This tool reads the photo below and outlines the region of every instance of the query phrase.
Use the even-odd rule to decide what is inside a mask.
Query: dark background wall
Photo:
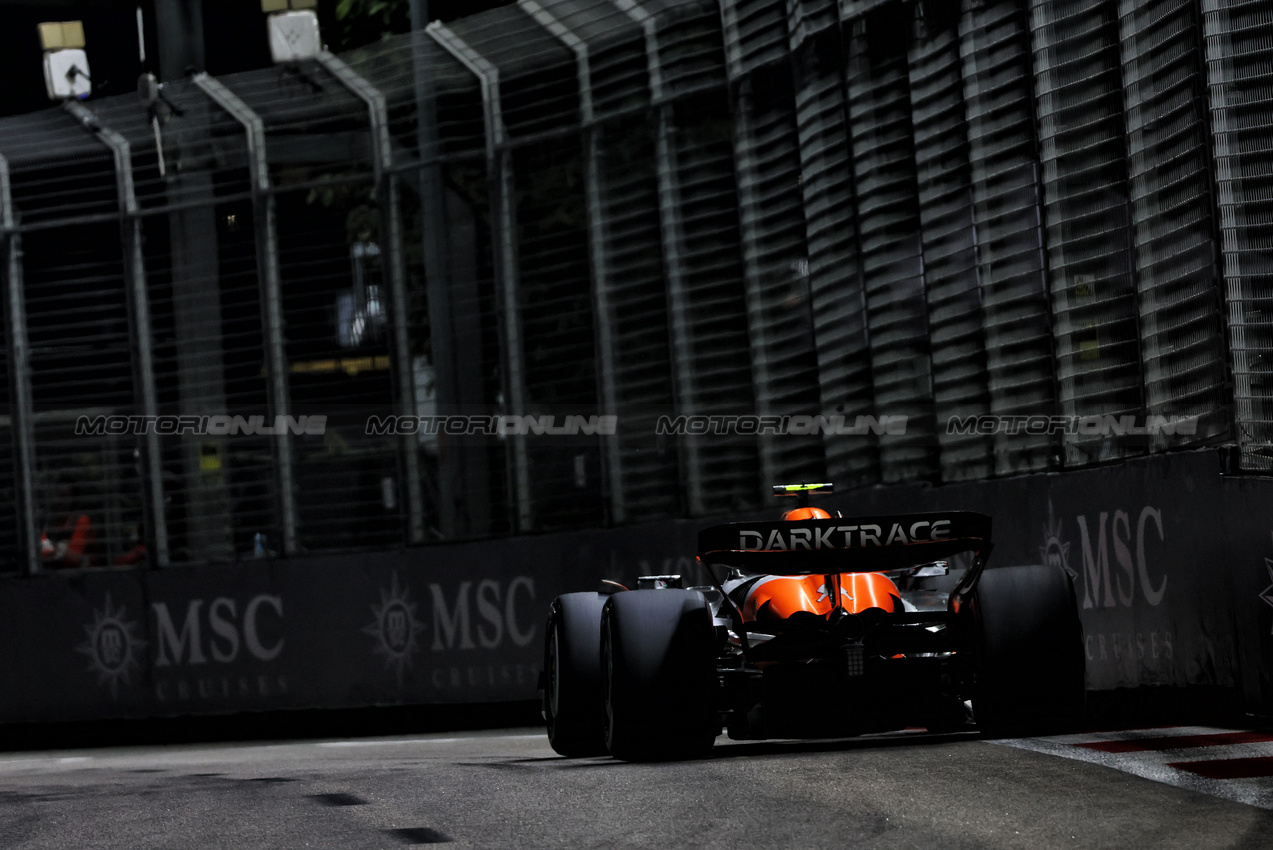
[[[244,562],[231,566],[142,571],[101,571],[0,581],[0,722],[128,717],[375,705],[514,701],[534,698],[543,649],[543,625],[550,603],[560,593],[594,589],[602,577],[631,584],[639,574],[694,573],[696,534],[715,521],[677,520],[638,526],[439,546],[383,553]],[[966,508],[992,514],[996,545],[990,567],[1044,561],[1060,564],[1073,576],[1085,634],[1088,688],[1099,691],[1148,687],[1221,689],[1235,707],[1266,714],[1273,710],[1268,660],[1273,652],[1269,480],[1223,476],[1215,451],[1143,458],[1117,467],[933,487],[918,484],[864,489],[825,500],[852,516]]]

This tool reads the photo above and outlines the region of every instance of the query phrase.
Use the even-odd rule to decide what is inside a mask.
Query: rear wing
[[[711,527],[699,533],[698,556],[705,565],[722,564],[752,572],[780,575],[812,575],[845,572],[872,572],[943,559],[967,550],[986,555],[990,547],[991,517],[979,513],[962,511],[795,521],[733,523]]]

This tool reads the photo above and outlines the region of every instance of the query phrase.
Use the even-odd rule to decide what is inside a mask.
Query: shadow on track
[[[570,759],[558,756],[536,757],[483,762],[464,762],[459,764],[496,768],[530,767],[536,765],[558,769],[596,768],[654,764],[696,763],[741,758],[758,758],[797,754],[846,752],[858,750],[874,750],[903,747],[910,748],[965,741],[980,740],[977,731],[937,734],[922,732],[895,733],[839,739],[794,740],[785,739],[720,743],[703,757],[694,759],[640,762],[624,762],[606,756],[586,759]]]

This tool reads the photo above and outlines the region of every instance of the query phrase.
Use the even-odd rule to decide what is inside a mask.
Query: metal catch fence
[[[849,487],[917,480],[945,482],[1081,467],[1150,452],[1229,443],[1245,471],[1273,469],[1272,274],[1273,13],[1257,0],[525,0],[388,40],[348,54],[217,78],[202,74],[164,84],[161,99],[96,98],[0,121],[0,226],[6,306],[2,432],[14,448],[1,462],[0,562],[9,570],[203,561],[373,549],[757,509],[771,482],[828,478]],[[89,516],[95,535],[80,556],[63,552],[77,516]]]

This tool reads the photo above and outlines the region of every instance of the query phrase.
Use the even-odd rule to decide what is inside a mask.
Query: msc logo
[[[384,616],[381,632],[387,647],[394,653],[403,653],[410,644],[416,624],[408,620],[410,614],[404,605],[398,605],[387,611]]]
[[[534,579],[526,576],[517,576],[509,582],[506,588],[494,580],[483,580],[475,585],[468,580],[459,584],[453,602],[448,600],[441,584],[429,584],[432,604],[433,635],[430,649],[435,652],[454,649],[467,650],[478,648],[492,649],[500,647],[506,635],[514,646],[525,647],[534,640],[536,632],[535,618],[530,614],[519,616],[519,599],[531,603],[535,601]],[[480,619],[474,629],[471,613],[474,606]]]
[[[113,607],[111,597],[107,593],[102,611],[94,610],[92,623],[83,627],[87,640],[77,647],[77,651],[89,658],[88,670],[98,676],[98,683],[109,688],[113,700],[117,697],[120,684],[130,685],[132,674],[140,669],[138,656],[147,643],[136,635],[137,622],[127,618],[125,609],[122,605],[117,609]]]
[[[1051,500],[1048,502],[1048,519],[1044,529],[1044,543],[1040,548],[1040,554],[1043,563],[1053,566],[1059,566],[1065,569],[1075,581],[1079,581],[1079,575],[1069,564],[1069,558],[1070,544],[1062,539],[1062,523],[1055,516]]]
[[[1166,575],[1151,576],[1149,552],[1155,538],[1158,544],[1165,542],[1162,511],[1151,506],[1142,507],[1134,521],[1127,511],[1101,512],[1093,519],[1088,515],[1077,515],[1081,564],[1076,567],[1070,563],[1071,543],[1063,538],[1062,521],[1056,517],[1049,500],[1049,517],[1044,529],[1044,543],[1039,550],[1044,563],[1062,565],[1082,588],[1080,606],[1085,609],[1121,607],[1132,608],[1138,596],[1151,606],[1158,606],[1164,598],[1168,580]]]
[[[439,583],[427,584],[427,603],[416,602],[409,587],[394,572],[388,587],[381,589],[379,603],[370,605],[372,621],[361,630],[376,641],[374,652],[383,658],[387,669],[393,670],[401,687],[406,669],[411,667],[416,654],[425,646],[433,653],[499,648],[507,642],[516,647],[525,647],[534,641],[537,629],[534,605],[536,597],[533,578],[519,575],[505,584],[495,580],[461,581],[452,594]]]
[[[386,668],[395,670],[399,686],[401,686],[406,667],[411,666],[414,654],[419,648],[419,637],[423,631],[423,625],[417,618],[417,604],[411,599],[409,589],[400,585],[396,571],[391,577],[390,588],[381,590],[379,604],[370,606],[374,621],[361,630],[376,640],[375,653],[384,657]]]
[[[1264,602],[1271,607],[1273,607],[1273,559],[1267,558],[1264,559],[1266,569],[1270,578],[1271,584],[1262,591],[1259,595]]]
[[[156,655],[154,664],[156,668],[205,664],[209,660],[226,664],[234,662],[245,648],[254,659],[268,662],[278,657],[284,646],[284,639],[280,637],[268,643],[262,637],[261,626],[264,619],[282,620],[283,604],[281,597],[262,593],[251,598],[243,607],[241,616],[237,600],[229,597],[217,597],[204,609],[204,599],[193,599],[188,602],[180,628],[176,624],[167,604],[163,602],[152,603],[155,625]],[[206,620],[207,632],[203,627]]]

